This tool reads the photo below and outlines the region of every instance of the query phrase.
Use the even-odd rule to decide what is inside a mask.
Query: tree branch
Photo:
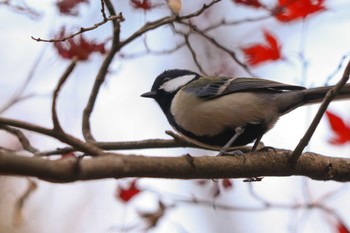
[[[193,60],[194,62],[201,74],[206,75],[208,75],[205,71],[200,63],[200,61],[199,61],[196,53],[189,40],[189,35],[185,34],[183,34],[184,39],[188,49],[189,49],[190,52]]]
[[[110,21],[118,20],[123,21],[124,19],[122,15],[121,14],[119,15],[112,15],[107,18],[103,18],[102,22],[96,23],[92,26],[88,27],[80,27],[80,29],[76,32],[62,38],[50,39],[43,39],[39,37],[37,38],[33,36],[31,36],[32,39],[38,42],[62,42],[70,39],[80,34],[90,31],[94,30],[99,27]]]
[[[323,156],[313,153],[304,153],[294,168],[289,165],[289,160],[293,152],[284,150],[277,150],[273,152],[256,152],[250,153],[240,156],[205,156],[189,158],[188,156],[172,157],[151,157],[132,155],[110,154],[103,156],[99,156],[87,159],[70,158],[55,160],[50,160],[39,157],[32,157],[20,156],[10,152],[0,152],[0,173],[4,175],[14,175],[38,177],[40,179],[55,182],[71,182],[81,180],[90,180],[106,178],[142,177],[163,178],[192,179],[204,179],[237,178],[264,176],[285,176],[300,175],[309,177],[316,180],[350,181],[350,159],[329,157]]]
[[[15,91],[13,95],[7,103],[0,107],[0,114],[6,111],[17,103],[26,99],[27,99],[37,95],[33,94],[31,94],[23,95],[23,94],[29,85],[33,78],[37,68],[39,64],[43,57],[43,55],[47,47],[48,46],[44,46],[34,61],[33,65],[29,71],[27,76],[23,83],[20,86],[17,91]]]
[[[142,27],[120,43],[120,47],[123,47],[139,37],[143,34],[149,31],[157,28],[164,25],[172,23],[175,21],[179,21],[192,18],[198,16],[204,12],[205,10],[209,8],[213,5],[221,1],[222,0],[213,0],[211,3],[202,5],[202,8],[194,12],[184,16],[171,15],[171,16],[164,17],[160,19],[150,22],[149,22],[142,26]]]
[[[126,39],[122,41],[120,39],[120,21],[116,20],[112,20],[114,30],[111,48],[101,66],[96,78],[87,104],[84,110],[83,115],[83,120],[82,127],[83,135],[86,141],[91,142],[96,142],[91,132],[90,119],[97,97],[99,91],[101,86],[105,79],[109,66],[113,59],[116,53],[129,43],[136,39],[141,35],[149,31],[164,25],[174,22],[175,20],[179,20],[191,18],[199,15],[207,9],[221,0],[214,0],[208,4],[204,4],[202,8],[193,13],[183,16],[179,17],[175,15],[164,17],[158,20],[151,22],[147,23],[138,30],[131,35]],[[109,0],[105,0],[105,4],[107,8],[111,15],[115,15],[115,11],[113,6]]]
[[[47,128],[34,124],[18,120],[0,117],[0,126],[10,126],[18,128],[24,129],[44,135],[49,136],[65,143],[71,146],[76,148],[79,151],[86,153],[90,155],[94,155],[103,154],[104,152],[99,148],[93,144],[91,143],[86,143],[75,137],[66,133]]]
[[[30,7],[23,1],[22,0],[19,4],[19,1],[5,0],[1,0],[0,3],[0,8],[3,4],[4,5],[24,15],[26,15],[34,19],[38,19],[42,14]]]
[[[130,150],[151,149],[174,148],[201,148],[187,141],[180,140],[174,139],[175,140],[169,139],[148,139],[137,141],[128,141],[106,142],[97,142],[93,144],[104,150],[110,151],[121,150]],[[65,148],[60,148],[53,150],[46,151],[40,152],[39,156],[40,155],[45,156],[65,154],[77,151],[77,149],[72,147],[63,147]],[[247,152],[251,151],[251,146],[243,146],[234,148],[243,152]]]
[[[54,129],[59,131],[63,132],[63,130],[59,122],[56,109],[57,98],[62,87],[65,82],[74,69],[76,65],[77,61],[78,60],[74,58],[69,65],[60,79],[53,93],[52,100],[52,106],[51,110],[52,114],[52,118]]]
[[[28,179],[27,180],[27,188],[23,194],[16,200],[14,208],[13,219],[13,225],[17,227],[19,227],[23,224],[24,220],[23,213],[24,212],[23,210],[25,206],[29,199],[30,195],[32,195],[37,188],[37,184],[35,181]]]
[[[350,71],[350,61],[349,61],[345,69],[342,77],[338,84],[328,91],[322,103],[319,108],[317,113],[314,118],[308,129],[294,150],[290,159],[291,165],[294,166],[297,162],[302,152],[306,146],[309,142],[318,125],[328,106],[331,102],[341,90],[349,79]]]
[[[212,37],[211,37],[208,35],[203,31],[199,29],[194,25],[193,25],[190,23],[186,23],[182,21],[178,23],[180,23],[189,27],[190,28],[199,35],[201,36],[214,46],[228,54],[235,62],[239,65],[250,75],[254,77],[255,76],[251,71],[248,66],[238,59],[238,58],[235,52],[227,48],[218,42]]]
[[[168,139],[145,139],[147,140],[133,141],[129,141],[107,142],[96,142],[95,145],[104,150],[118,150],[147,149],[168,148],[191,147],[198,147],[188,142],[181,141]],[[47,156],[51,155],[66,154],[68,153],[77,151],[77,149],[72,147],[66,147],[64,148],[59,148],[55,150],[45,151],[40,153],[40,155]]]
[[[94,142],[95,140],[93,137],[91,132],[90,119],[100,88],[105,79],[109,67],[116,53],[120,48],[120,24],[121,20],[116,19],[112,20],[113,26],[113,32],[112,45],[103,62],[96,77],[94,84],[90,93],[89,99],[85,108],[83,112],[82,123],[82,132],[84,137],[86,141],[90,142]],[[112,15],[116,14],[113,6],[109,0],[105,0],[105,4],[110,14]],[[122,15],[120,14],[120,15],[122,19]]]
[[[35,154],[39,152],[40,151],[31,145],[29,140],[28,139],[21,130],[7,126],[8,125],[0,125],[0,129],[2,129],[13,135],[17,137],[18,141],[21,143],[23,149]]]
[[[104,0],[100,0],[101,4],[101,13],[104,21],[107,21],[108,19],[105,12],[105,5]]]

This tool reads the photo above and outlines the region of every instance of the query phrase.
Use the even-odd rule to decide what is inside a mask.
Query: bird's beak
[[[142,97],[151,98],[156,98],[154,97],[158,94],[157,93],[156,91],[152,91],[144,93],[140,96]]]

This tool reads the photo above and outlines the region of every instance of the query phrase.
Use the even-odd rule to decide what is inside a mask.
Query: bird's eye
[[[165,78],[164,81],[165,82],[169,81],[171,79],[169,78]]]

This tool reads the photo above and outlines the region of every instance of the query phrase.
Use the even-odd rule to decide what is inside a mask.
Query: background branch
[[[17,1],[9,0],[1,0],[0,2],[0,6],[6,6],[13,10],[14,10],[21,14],[26,15],[34,19],[36,19],[40,18],[41,14],[42,13],[40,13],[34,9],[28,6],[25,2],[20,2],[23,4],[18,3]]]
[[[24,81],[20,86],[17,91],[15,91],[13,95],[8,102],[1,106],[0,110],[0,114],[6,111],[17,103],[23,100],[36,96],[35,94],[31,94],[23,95],[24,91],[25,92],[33,78],[38,66],[42,59],[47,46],[44,46],[36,58],[27,76]]]
[[[193,60],[201,74],[206,75],[208,74],[204,71],[204,70],[199,61],[197,57],[197,55],[194,49],[191,44],[189,39],[189,35],[185,34],[183,34],[185,42],[187,46],[187,47],[189,50],[193,59]]]
[[[244,69],[247,73],[253,77],[256,77],[256,75],[254,75],[246,64],[239,60],[235,52],[227,48],[216,40],[216,39],[208,35],[203,31],[197,28],[197,26],[190,24],[192,23],[179,22],[182,24],[186,25],[199,35],[201,36],[214,46],[228,54],[234,61]]]

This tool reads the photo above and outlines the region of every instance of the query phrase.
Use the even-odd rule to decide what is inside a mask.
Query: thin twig
[[[147,140],[133,141],[129,141],[107,142],[96,142],[95,145],[104,150],[130,150],[137,149],[135,150],[143,149],[147,149],[168,148],[191,147],[197,147],[197,146],[188,142],[181,141],[169,139],[145,139]],[[45,156],[65,154],[77,151],[74,147],[65,147],[63,148],[59,148],[54,150],[46,151],[41,152],[40,155]]]
[[[13,225],[17,227],[21,226],[23,222],[23,211],[24,207],[28,200],[30,196],[37,188],[37,184],[34,180],[30,179],[27,179],[28,183],[27,184],[27,188],[23,194],[19,197],[15,203],[13,217]]]
[[[174,140],[179,141],[185,142],[189,143],[185,138],[178,134],[173,131],[169,130],[166,130],[165,133],[173,138]]]
[[[267,15],[266,15],[254,18],[248,18],[231,21],[226,21],[228,20],[223,19],[220,21],[207,27],[208,28],[203,29],[204,32],[208,32],[208,31],[216,29],[220,27],[229,26],[233,26],[237,25],[241,26],[243,23],[247,23],[261,21],[271,18],[271,14]]]
[[[0,126],[11,126],[24,129],[48,136],[52,136],[52,132],[53,133],[51,129],[47,128],[41,126],[26,122],[18,120],[1,117],[0,118]]]
[[[216,47],[222,50],[226,53],[251,76],[255,76],[251,71],[247,65],[248,64],[246,64],[239,60],[235,52],[225,47],[221,44],[216,41],[213,37],[211,37],[202,31],[198,29],[195,25],[193,25],[190,23],[186,23],[182,21],[180,22],[179,20],[179,24],[180,23],[187,26],[193,30],[195,32],[207,40]]]
[[[267,202],[262,205],[252,206],[245,206],[238,204],[232,205],[220,203],[216,203],[211,200],[200,199],[196,198],[189,199],[177,199],[175,203],[192,204],[197,206],[200,205],[206,207],[228,211],[239,211],[250,212],[265,211],[273,209],[282,209],[286,210],[287,209],[291,210],[304,209],[318,209],[324,211],[337,217],[340,217],[335,211],[326,206],[321,203],[313,202],[291,203],[277,203]],[[337,218],[340,219],[342,218]]]
[[[338,65],[334,71],[328,76],[324,85],[326,86],[330,84],[329,83],[336,75],[341,69],[343,66],[344,61],[347,60],[350,55],[349,51],[348,53],[343,55],[341,58],[340,63],[339,61]]]
[[[256,192],[254,189],[254,186],[252,182],[248,182],[248,189],[251,196],[255,198],[254,199],[258,201],[266,207],[269,207],[270,205],[270,203]]]
[[[23,0],[22,5],[22,6],[18,4],[13,4],[13,1],[9,0],[1,0],[0,3],[0,7],[1,5],[5,5],[7,6],[11,9],[18,11],[19,13],[27,15],[32,18],[35,19],[39,18],[41,15],[42,14],[32,8],[29,7]]]
[[[123,59],[133,59],[138,58],[142,56],[149,55],[168,55],[177,51],[181,48],[185,46],[186,44],[185,42],[181,42],[172,48],[161,50],[153,50],[148,47],[143,51],[137,52],[132,54],[128,54],[120,53],[117,55],[119,56]]]
[[[2,129],[13,135],[17,137],[17,138],[21,144],[24,150],[28,151],[34,154],[38,153],[39,151],[39,150],[32,146],[29,140],[28,139],[21,130],[4,125],[0,125],[0,129]]]
[[[17,103],[21,101],[32,97],[36,95],[34,94],[30,94],[23,96],[22,96],[24,92],[33,78],[36,70],[40,62],[47,47],[48,46],[44,46],[34,61],[34,62],[26,78],[23,83],[10,99],[5,105],[0,108],[0,114],[6,111]]]
[[[101,2],[101,13],[104,21],[108,21],[108,18],[106,17],[105,8],[104,0],[99,1]]]
[[[350,73],[350,61],[349,61],[345,69],[342,77],[340,81],[333,88],[328,91],[322,103],[319,108],[317,113],[314,118],[308,129],[294,150],[290,158],[290,162],[292,166],[296,166],[298,160],[302,152],[309,142],[319,123],[327,108],[330,103],[336,96],[346,83],[348,81]]]
[[[8,148],[1,146],[0,147],[0,153],[8,152],[9,153],[16,153],[17,151],[18,150]]]
[[[214,0],[208,4],[203,4],[202,8],[201,8],[195,12],[188,14],[189,15],[179,17],[180,20],[189,19],[196,17],[200,15],[206,10],[215,4],[221,1],[222,0]]]
[[[47,128],[34,124],[18,120],[1,117],[0,118],[0,126],[10,126],[24,129],[44,135],[49,136],[65,143],[71,146],[76,148],[76,149],[85,153],[93,156],[97,155],[104,154],[103,150],[93,144],[89,143],[86,143],[75,137],[66,133],[64,133],[51,129]]]
[[[124,21],[124,18],[121,13],[118,15],[112,15],[107,18],[107,20],[103,19],[101,22],[97,23],[92,26],[88,27],[81,27],[78,31],[67,36],[62,38],[52,39],[47,39],[37,38],[33,36],[31,36],[32,39],[38,42],[62,42],[72,38],[76,36],[85,32],[93,30],[103,25],[109,21],[114,21],[116,20],[121,22]]]
[[[115,55],[120,48],[120,20],[112,20],[113,26],[113,35],[111,48],[107,54],[101,66],[97,75],[88,100],[83,112],[82,123],[82,132],[85,140],[89,142],[95,142],[95,140],[91,133],[90,118],[101,86],[105,79],[110,65]],[[115,11],[113,5],[109,0],[105,0],[106,7],[111,15],[115,14]]]
[[[201,74],[206,75],[207,75],[207,74],[201,65],[197,57],[197,55],[189,40],[189,35],[185,34],[183,34],[185,41],[186,44],[188,48],[189,49],[193,59],[197,67],[201,73]]]
[[[198,16],[201,14],[210,7],[215,4],[221,1],[222,0],[215,0],[208,4],[204,4],[200,9],[194,12],[184,16],[171,15],[171,16],[164,17],[155,21],[149,22],[144,25],[126,39],[122,41],[121,42],[120,47],[122,47],[128,44],[139,37],[141,35],[149,31],[157,28],[164,25],[172,23],[176,20],[177,21],[179,21],[187,19]]]
[[[65,82],[76,66],[77,60],[78,59],[74,58],[73,59],[67,68],[64,73],[59,80],[59,81],[53,93],[52,102],[52,110],[51,108],[52,114],[52,118],[53,122],[54,130],[57,130],[63,132],[63,130],[60,124],[57,114],[57,107],[56,109],[57,98],[62,87]]]
[[[202,148],[192,143],[187,141],[186,141],[178,135],[175,135],[181,140],[175,139],[149,139],[137,141],[128,141],[106,142],[96,142],[95,145],[104,150],[110,151],[123,150],[129,150],[152,149],[175,148]],[[72,147],[63,147],[65,148],[60,148],[53,150],[46,151],[42,151],[39,155],[44,156],[59,155],[66,154],[77,151],[77,149]],[[234,148],[243,152],[247,152],[251,151],[251,146],[243,146]]]
[[[14,98],[7,102],[6,105],[3,106],[0,110],[0,114],[1,114],[9,109],[18,103],[22,102],[22,101],[30,99],[34,97],[38,97],[39,95],[34,93],[30,93],[32,94],[29,94],[21,96],[16,96],[16,98]]]

